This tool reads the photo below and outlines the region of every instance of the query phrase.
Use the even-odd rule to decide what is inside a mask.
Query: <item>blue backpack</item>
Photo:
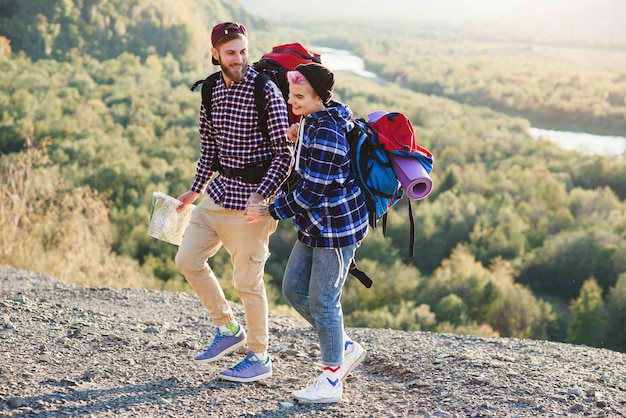
[[[386,212],[397,203],[403,196],[401,185],[394,171],[389,157],[384,147],[378,140],[378,133],[362,118],[354,119],[355,127],[346,134],[350,146],[352,170],[358,184],[364,194],[369,214],[369,223],[372,228],[376,228],[378,222],[382,217],[383,223],[383,233],[386,233]]]
[[[402,113],[389,113],[380,119],[379,123],[370,123],[362,118],[354,119],[354,128],[346,134],[350,145],[351,159],[351,169],[361,190],[364,195],[369,214],[369,224],[372,228],[376,228],[379,220],[382,221],[383,235],[386,235],[386,222],[388,210],[397,204],[404,194],[401,182],[394,171],[390,156],[394,154],[414,158],[420,162],[429,174],[432,169],[433,158],[429,151],[417,145],[411,123]],[[358,269],[353,258],[349,270],[350,274],[356,277],[368,288],[372,286],[372,281],[363,270]],[[408,199],[408,207],[410,226],[409,258],[414,256],[414,240],[415,228],[411,205],[411,199]],[[382,128],[385,135],[380,136],[377,128]]]

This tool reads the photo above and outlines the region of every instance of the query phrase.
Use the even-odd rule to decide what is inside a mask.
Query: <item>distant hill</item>
[[[568,24],[576,23],[593,24],[608,24],[626,26],[626,2],[619,0],[573,0],[565,2],[547,2],[543,0],[477,0],[473,1],[457,0],[443,0],[435,2],[424,0],[407,1],[403,0],[345,0],[340,2],[332,0],[318,0],[314,4],[309,1],[291,1],[287,7],[283,0],[240,0],[242,4],[253,12],[265,17],[290,17],[305,23],[307,18],[319,18],[333,20],[347,20],[348,16],[361,17],[373,19],[418,20],[452,22],[472,21],[477,22],[502,22]]]
[[[114,58],[123,53],[130,53],[144,58],[155,53],[161,56],[171,54],[174,58],[191,66],[200,61],[208,61],[210,50],[210,32],[213,25],[225,20],[243,21],[252,28],[264,28],[264,19],[253,16],[238,3],[221,0],[154,0],[147,2],[132,2],[124,0],[112,0],[37,2],[11,0],[0,3],[0,36],[9,39],[12,51],[25,53],[33,59],[49,58],[66,61],[78,53],[90,55],[100,60]]]

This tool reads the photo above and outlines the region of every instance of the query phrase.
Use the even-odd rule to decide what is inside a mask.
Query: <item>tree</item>
[[[557,325],[558,316],[552,303],[538,298],[534,295],[529,287],[516,282],[515,279],[518,274],[512,262],[498,258],[493,260],[490,269],[493,279],[499,291],[498,297],[493,300],[487,314],[487,322],[502,335],[512,336],[522,338],[548,339],[550,329]]]
[[[619,277],[614,287],[612,287],[608,295],[606,303],[607,323],[606,335],[607,337],[607,345],[612,348],[626,353],[626,273],[622,273]]]
[[[572,321],[568,328],[568,334],[567,341],[579,344],[585,344],[598,347],[605,345],[605,338],[607,314],[602,297],[602,290],[594,278],[590,278],[584,282],[580,290],[579,297],[571,303],[570,308],[572,316]]]
[[[0,222],[4,233],[0,235],[0,263],[43,273],[67,281],[84,285],[111,285],[142,288],[155,288],[160,286],[151,274],[141,269],[136,261],[115,255],[111,250],[111,226],[107,218],[108,211],[105,199],[86,186],[75,187],[57,171],[57,167],[50,166],[46,147],[29,145],[33,142],[28,140],[29,146],[22,152],[0,156],[0,175],[4,180],[0,185]]]
[[[439,300],[435,307],[434,312],[435,313],[437,322],[447,321],[456,326],[461,325],[467,325],[470,316],[469,309],[460,297],[452,293]]]
[[[584,281],[593,276],[602,287],[607,289],[615,283],[620,266],[618,263],[620,250],[624,245],[622,236],[604,223],[598,222],[586,228],[571,229],[547,238],[544,245],[533,252],[532,257],[527,258],[526,264],[520,273],[519,282],[530,285],[535,292],[550,294],[568,300],[575,297]]]
[[[526,232],[529,226],[516,211],[512,206],[510,196],[505,196],[501,202],[500,199],[495,199],[490,207],[478,219],[469,237],[471,251],[484,264],[488,264],[490,260],[498,256],[507,259],[512,260],[523,256],[525,252],[527,243],[526,238]]]

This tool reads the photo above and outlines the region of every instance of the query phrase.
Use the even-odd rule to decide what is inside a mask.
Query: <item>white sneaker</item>
[[[292,392],[292,396],[300,402],[303,403],[333,403],[340,402],[343,394],[343,388],[340,378],[333,381],[323,375],[321,375],[314,380],[313,384],[301,390]]]
[[[361,345],[357,343],[352,341],[348,346],[349,351],[344,351],[344,360],[339,371],[340,379],[343,381],[364,359],[367,354],[365,350]]]

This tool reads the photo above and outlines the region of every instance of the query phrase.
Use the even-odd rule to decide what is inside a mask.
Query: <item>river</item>
[[[593,155],[603,155],[617,157],[623,157],[624,152],[626,152],[626,137],[600,135],[578,132],[559,131],[546,129],[530,128],[528,133],[537,140],[545,139],[553,142],[563,149],[568,150],[574,150]],[[333,71],[351,71],[358,75],[374,80],[382,84],[388,84],[388,82],[374,73],[366,70],[363,59],[346,50],[341,50],[320,46],[312,46],[311,49],[321,54],[323,64]]]
[[[546,139],[555,143],[564,150],[574,150],[593,155],[593,154],[620,157],[626,150],[626,137],[616,136],[597,135],[586,133],[549,130],[534,128],[530,128],[529,133],[534,139]]]
[[[364,60],[351,52],[346,50],[341,50],[319,46],[315,46],[310,49],[322,55],[322,63],[327,67],[333,71],[351,71],[360,76],[374,80],[382,84],[389,84],[389,82],[372,72],[365,70]]]

